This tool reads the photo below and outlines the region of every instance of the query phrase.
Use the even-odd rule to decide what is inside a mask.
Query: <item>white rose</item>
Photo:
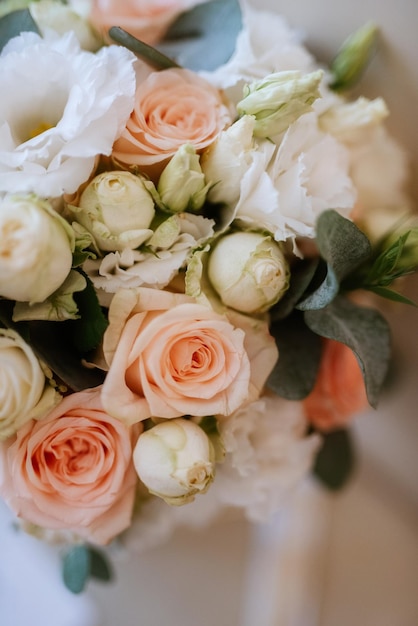
[[[32,350],[14,330],[0,329],[0,439],[5,439],[14,434],[27,420],[39,418],[48,411],[59,401],[60,397],[46,382],[45,376],[39,363]]]
[[[245,313],[260,313],[266,311],[279,300],[288,287],[290,274],[287,262],[279,245],[270,237],[257,233],[240,231],[222,237],[217,243],[209,255],[208,264],[208,276],[213,286],[225,305]]]
[[[8,42],[2,51],[0,60],[0,192],[32,192],[42,197],[53,197],[74,193],[89,177],[100,154],[109,155],[115,140],[123,129],[133,107],[136,82],[133,66],[136,57],[122,46],[104,47],[95,54],[81,50],[74,33],[70,32],[60,37],[53,33],[43,39],[35,33],[25,32]]]
[[[54,212],[49,203],[30,196],[26,197],[13,196],[4,198],[0,205],[0,295],[11,300],[34,302],[42,302],[61,286],[72,268],[72,254],[74,243],[71,229],[64,219]]]
[[[91,181],[81,195],[78,206],[68,206],[69,210],[73,217],[91,233],[98,248],[105,251],[120,251],[126,248],[135,249],[147,240],[154,232],[149,228],[155,212],[153,199],[147,189],[148,181],[127,171],[113,171],[99,174]]]
[[[151,493],[160,497],[170,504],[179,505],[191,502],[196,494],[206,492],[214,476],[214,453],[212,445],[207,435],[195,422],[182,418],[178,418],[162,422],[140,435],[133,453],[133,460],[135,468],[140,479]]]

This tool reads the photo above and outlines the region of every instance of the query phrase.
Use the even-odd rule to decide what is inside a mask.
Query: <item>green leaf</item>
[[[276,322],[271,326],[270,331],[276,342],[279,352],[279,358],[267,382],[267,386],[281,397],[292,400],[300,400],[306,397],[311,391],[315,383],[321,355],[321,341],[318,335],[311,331],[304,322],[303,316],[296,311],[282,322]]]
[[[90,575],[91,577],[104,582],[110,582],[113,578],[113,573],[110,564],[104,554],[104,553],[90,546],[89,545],[88,549],[90,557]]]
[[[320,254],[327,264],[327,274],[325,279],[318,289],[297,305],[298,309],[302,310],[321,309],[331,302],[338,294],[341,281],[371,255],[371,244],[366,236],[352,221],[343,217],[334,210],[330,209],[322,213],[317,222],[317,237],[316,242]]]
[[[346,484],[352,472],[354,464],[354,456],[352,442],[348,432],[343,429],[321,434],[323,438],[323,444],[316,458],[313,470],[314,475],[320,480],[322,484],[331,490],[339,490]]]
[[[91,558],[89,547],[80,545],[72,547],[64,556],[63,561],[63,578],[65,586],[74,594],[79,594],[84,590],[90,576]]]
[[[139,40],[123,29],[119,27],[111,27],[109,31],[109,35],[114,41],[130,50],[154,69],[157,70],[162,70],[181,67],[178,64],[151,46]]]
[[[71,339],[72,333],[71,322],[54,322],[32,321],[28,323],[29,333],[29,342],[37,355],[60,379],[67,386],[74,391],[79,391],[97,386],[103,383],[105,373],[95,368],[87,368],[83,366],[81,356],[75,349]]]
[[[96,348],[100,343],[104,333],[108,325],[108,321],[103,313],[99,303],[95,289],[90,279],[82,272],[87,281],[87,287],[82,291],[74,294],[74,299],[77,305],[80,317],[76,320],[71,322],[73,331],[73,338],[75,346],[81,353],[86,353]]]
[[[330,84],[330,88],[337,91],[347,89],[351,87],[357,83],[370,61],[376,49],[377,35],[377,27],[372,23],[367,23],[346,39],[331,64],[330,69],[333,76],[333,80]]]
[[[417,305],[416,303],[405,296],[385,287],[369,287],[368,290],[373,292],[380,296],[395,302],[400,302],[398,303],[407,304],[416,307]]]
[[[39,34],[39,30],[28,9],[24,9],[22,10],[14,11],[3,16],[0,20],[0,51],[3,49],[10,39],[19,35],[23,32],[34,32]]]
[[[321,336],[339,341],[350,347],[356,355],[360,364],[365,382],[368,401],[375,408],[388,370],[391,353],[390,330],[388,324],[378,311],[369,308],[361,307],[340,296],[323,309],[315,311],[306,311],[304,315],[305,322],[311,330]]]
[[[201,4],[181,15],[169,30],[163,42],[159,43],[158,48],[171,58],[175,58],[182,67],[197,71],[205,70],[210,71],[214,70],[229,60],[235,50],[236,38],[242,27],[242,23],[240,6],[237,0],[213,0]]]
[[[288,289],[278,303],[270,309],[270,320],[275,321],[283,319],[290,314],[311,283],[314,277],[318,267],[318,259],[314,258],[301,261],[295,264],[291,269],[290,283]]]

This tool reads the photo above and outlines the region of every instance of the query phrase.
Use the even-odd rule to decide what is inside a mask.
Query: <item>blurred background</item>
[[[332,495],[313,481],[304,485],[281,514],[268,525],[253,526],[233,513],[226,513],[205,529],[178,529],[166,543],[134,559],[122,554],[115,560],[116,583],[108,587],[92,582],[83,596],[72,596],[59,581],[59,554],[33,539],[11,531],[11,515],[0,503],[0,625],[5,626],[156,626],[416,626],[418,622],[418,417],[418,312],[415,308],[389,306],[384,312],[392,328],[396,362],[394,385],[386,391],[378,409],[360,415],[353,426],[357,453],[357,469],[346,489]],[[418,199],[418,76],[416,26],[418,22],[417,0],[353,0],[339,3],[328,0],[253,0],[253,5],[281,12],[302,34],[309,48],[324,62],[329,61],[346,36],[371,19],[380,29],[380,48],[358,90],[371,97],[383,95],[390,109],[389,127],[410,152],[412,192]],[[418,300],[418,279],[406,282],[406,294]]]

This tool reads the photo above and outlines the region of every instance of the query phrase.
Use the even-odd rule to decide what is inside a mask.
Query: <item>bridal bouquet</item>
[[[405,187],[407,167],[404,153],[383,125],[388,112],[383,99],[349,99],[346,91],[364,70],[375,40],[375,29],[367,25],[346,42],[330,68],[321,68],[280,16],[243,7],[243,25],[232,57],[218,68],[193,70],[146,44],[158,42],[178,14],[192,7],[193,2],[58,2],[2,2],[0,78],[0,493],[27,532],[67,546],[64,577],[72,591],[80,591],[90,575],[106,576],[104,560],[96,547],[116,540],[134,546],[179,520],[208,519],[222,506],[240,507],[252,521],[264,520],[281,506],[285,497],[311,470],[332,489],[342,485],[348,473],[350,452],[346,425],[351,416],[377,402],[390,363],[390,331],[377,306],[377,295],[406,302],[392,282],[417,269],[417,232]],[[222,2],[215,1],[192,10],[195,19],[220,9]]]

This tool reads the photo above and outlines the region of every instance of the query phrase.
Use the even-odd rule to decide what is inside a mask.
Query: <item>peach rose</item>
[[[96,544],[105,544],[129,526],[134,502],[136,477],[132,461],[132,431],[120,422],[104,413],[100,400],[100,387],[68,396],[40,422],[31,421],[19,430],[15,438],[9,438],[1,448],[2,475],[0,493],[18,517],[47,529],[68,529]]]
[[[109,311],[109,325],[104,337],[104,353],[110,368],[102,389],[102,402],[108,413],[130,424],[152,417],[172,418],[188,415],[201,416],[216,414],[228,415],[243,404],[258,395],[277,358],[277,353],[274,341],[264,325],[247,329],[253,334],[257,333],[257,340],[230,322],[227,318],[196,302],[186,295],[144,288],[133,290],[120,290],[113,299]]]
[[[152,46],[160,40],[179,14],[201,2],[190,0],[93,0],[90,18],[92,25],[108,40],[108,30],[113,26],[119,26],[137,38]]]
[[[303,402],[306,417],[314,426],[323,431],[329,431],[344,426],[354,414],[366,408],[368,404],[362,372],[356,357],[352,350],[344,344],[333,340],[325,339],[323,343],[323,353],[316,383],[312,391]]]
[[[117,163],[126,166],[136,165],[155,179],[161,172],[164,166],[183,144],[192,144],[197,152],[211,144],[222,130],[231,122],[230,115],[222,100],[220,92],[205,80],[193,72],[185,69],[169,69],[151,73],[137,88],[135,106],[125,129],[114,144],[113,157]]]

